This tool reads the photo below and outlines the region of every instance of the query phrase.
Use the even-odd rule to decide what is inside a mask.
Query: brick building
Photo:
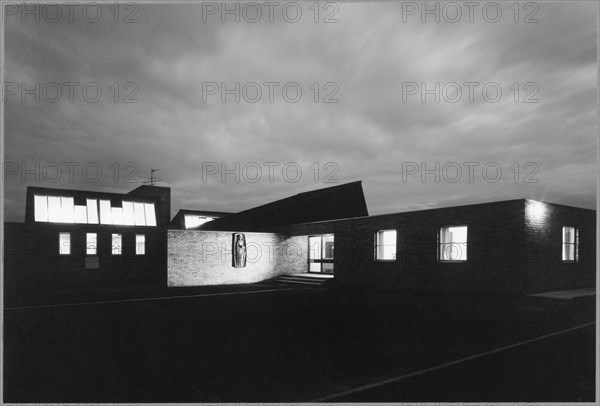
[[[298,274],[332,279],[336,285],[366,289],[468,291],[520,294],[595,286],[596,211],[524,199],[369,216],[360,181],[303,193],[234,214],[199,210],[181,210],[170,220],[170,188],[143,186],[125,194],[105,193],[31,187],[27,190],[25,223],[5,223],[5,285],[8,290],[78,287],[143,286],[166,287],[251,283]],[[244,233],[247,262],[243,268],[232,266],[234,233]]]

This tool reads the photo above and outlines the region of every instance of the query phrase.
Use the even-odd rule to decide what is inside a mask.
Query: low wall
[[[167,259],[167,282],[169,287],[235,284],[253,283],[268,279],[274,278],[280,275],[307,271],[307,242],[305,237],[287,237],[279,234],[269,233],[245,233],[247,249],[247,262],[245,268],[233,268],[232,263],[232,232],[188,230],[169,230],[167,237],[168,254]]]

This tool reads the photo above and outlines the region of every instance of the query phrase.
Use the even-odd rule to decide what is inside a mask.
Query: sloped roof
[[[279,226],[301,223],[356,217],[369,216],[362,188],[361,180],[349,183],[302,193],[253,208],[212,221],[203,225],[199,229],[222,231],[271,231]]]

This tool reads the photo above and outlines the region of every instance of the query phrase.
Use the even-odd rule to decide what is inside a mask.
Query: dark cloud
[[[401,4],[339,4],[336,24],[315,23],[307,2],[300,22],[288,23],[276,12],[274,21],[220,23],[219,17],[203,15],[201,4],[140,5],[135,24],[114,23],[109,6],[103,7],[103,19],[93,24],[77,17],[73,23],[23,23],[10,15],[5,28],[6,82],[25,83],[71,82],[99,84],[104,93],[98,103],[83,101],[80,93],[73,104],[64,95],[57,103],[21,101],[12,95],[5,106],[5,161],[23,163],[29,168],[54,162],[98,163],[105,175],[97,182],[88,182],[79,173],[72,182],[64,174],[57,183],[40,182],[44,186],[126,192],[157,167],[164,184],[172,187],[173,209],[186,208],[237,211],[306,190],[334,185],[323,181],[328,174],[340,182],[362,179],[370,210],[373,214],[419,208],[528,197],[585,207],[595,207],[597,175],[597,130],[596,3],[573,3],[540,3],[533,23],[514,22],[510,3],[502,4],[503,18],[496,23],[487,22],[476,11],[474,22],[421,22],[419,16],[403,16]],[[456,81],[465,93],[464,82],[480,82],[472,103],[464,92],[457,104],[429,99],[423,104],[418,94],[402,100],[404,82],[427,83],[428,88]],[[428,177],[423,184],[419,174],[403,179],[403,162],[430,167],[479,162],[474,183],[464,177],[455,183]],[[220,103],[218,94],[203,102],[202,91],[204,82],[226,82],[229,88],[251,82],[260,83],[264,95],[258,103]],[[202,177],[203,162],[223,163],[229,168],[256,163],[264,169],[261,179],[254,184],[242,176],[238,184],[230,175],[223,184],[218,176]],[[35,179],[12,175],[5,184],[6,220],[22,220],[25,186],[37,184]],[[268,102],[264,82],[297,82],[304,90],[298,103],[283,101],[280,84],[273,103]],[[487,83],[497,83],[504,91],[496,104],[484,101],[480,89]],[[497,183],[482,178],[481,167],[496,163],[504,173]],[[303,172],[298,182],[285,181],[281,171],[285,163],[299,166]],[[535,164],[537,183],[522,183],[529,163]],[[123,103],[123,98],[134,90],[123,86],[132,81],[138,103]],[[274,181],[270,183],[265,162],[277,162]],[[326,104],[321,101],[334,88],[338,103]],[[320,84],[319,103],[313,102],[312,84]],[[538,103],[523,103],[523,98],[534,91]],[[113,100],[115,82],[119,90],[117,104]],[[519,87],[518,102],[514,103],[515,86]],[[520,171],[515,182],[514,163]],[[137,183],[124,182],[126,174]],[[322,88],[329,81],[338,87]]]

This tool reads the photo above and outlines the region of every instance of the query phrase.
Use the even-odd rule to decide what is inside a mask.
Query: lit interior
[[[145,255],[145,235],[136,234],[136,255]]]
[[[445,261],[467,261],[467,226],[453,226],[451,227],[443,227],[440,232],[440,260]]]
[[[396,260],[396,248],[397,234],[396,230],[385,230],[377,232],[377,260]]]

